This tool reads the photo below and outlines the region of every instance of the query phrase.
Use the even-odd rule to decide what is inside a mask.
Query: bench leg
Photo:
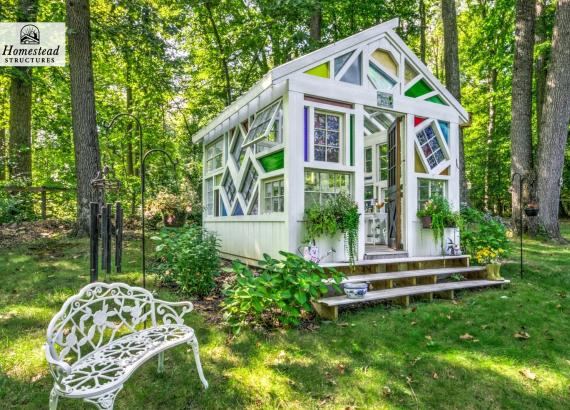
[[[193,351],[199,377],[202,383],[207,390],[208,387],[208,383],[204,376],[202,367],[199,355],[199,346],[198,342],[196,338],[195,338],[188,343],[191,344]]]
[[[59,396],[57,393],[55,386],[50,392],[49,403],[49,410],[56,410],[57,408]]]
[[[163,373],[164,371],[164,352],[162,352],[158,354],[158,373]]]
[[[90,403],[94,404],[98,409],[103,410],[113,410],[115,400],[117,395],[123,386],[121,386],[116,389],[112,391],[108,392],[103,395],[95,397],[89,398],[85,398],[84,401]]]

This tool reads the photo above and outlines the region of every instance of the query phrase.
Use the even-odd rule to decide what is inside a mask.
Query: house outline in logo
[[[40,32],[37,26],[29,24],[22,27],[20,31],[20,45],[40,45]]]

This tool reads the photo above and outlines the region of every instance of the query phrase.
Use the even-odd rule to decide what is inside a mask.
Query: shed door
[[[388,219],[388,246],[394,249],[398,249],[401,243],[400,232],[400,199],[401,195],[400,182],[400,167],[399,126],[399,119],[396,119],[387,131],[388,149],[388,186],[386,196]]]

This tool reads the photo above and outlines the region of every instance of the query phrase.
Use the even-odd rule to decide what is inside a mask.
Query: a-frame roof
[[[372,27],[329,45],[274,68],[266,74],[244,94],[226,108],[215,118],[197,132],[192,138],[193,142],[198,142],[234,114],[242,107],[257,97],[268,88],[286,79],[291,75],[297,72],[302,72],[311,66],[334,55],[364,43],[370,42],[383,35],[387,34],[390,38],[421,73],[450,104],[457,112],[463,123],[468,121],[469,115],[461,105],[394,31],[399,26],[399,19],[396,18]]]

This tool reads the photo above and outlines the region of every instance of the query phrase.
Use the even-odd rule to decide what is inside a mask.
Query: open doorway
[[[365,134],[364,139],[364,196],[366,244],[366,253],[391,253],[396,250],[400,250],[402,241],[401,234],[401,197],[401,180],[400,115],[375,108],[365,108],[364,130]]]

